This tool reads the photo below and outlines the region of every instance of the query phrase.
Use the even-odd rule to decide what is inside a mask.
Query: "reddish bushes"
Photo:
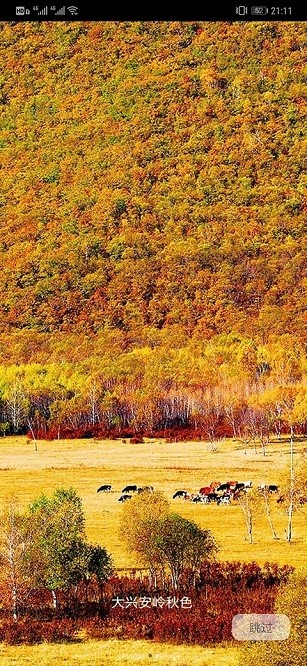
[[[105,618],[87,619],[83,625],[91,638],[105,638],[113,636],[134,639],[149,638],[161,641],[171,641],[200,644],[213,643],[231,639],[232,618],[236,613],[265,612],[272,612],[277,591],[280,584],[286,581],[292,569],[291,567],[279,567],[275,564],[266,564],[262,569],[257,563],[245,564],[232,562],[208,564],[204,567],[196,588],[188,588],[188,575],[183,585],[184,589],[175,594],[179,598],[185,595],[191,599],[191,607],[182,608],[179,602],[179,608],[167,608],[166,602],[163,607],[135,607],[129,604],[128,608],[117,606],[112,609],[112,598],[129,599],[139,598],[143,596],[160,597],[174,596],[174,592],[169,589],[160,589],[151,590],[147,580],[132,579],[128,577],[117,578],[115,575],[109,582],[106,589]]]
[[[41,622],[29,618],[17,621],[7,620],[2,622],[0,628],[0,641],[13,645],[24,643],[27,644],[35,644],[43,642],[72,642],[76,640],[77,626],[75,622],[67,618],[60,620],[55,620],[47,622]]]
[[[28,614],[27,620],[22,618],[16,622],[5,620],[0,627],[0,640],[9,643],[20,643],[59,642],[76,640],[76,629],[85,629],[88,636],[97,639],[114,637],[140,639],[145,638],[157,640],[202,644],[231,640],[231,627],[233,615],[240,613],[262,613],[273,612],[275,599],[279,586],[288,580],[292,567],[268,563],[262,568],[256,563],[227,562],[223,563],[216,562],[204,565],[195,586],[190,583],[191,577],[187,571],[179,591],[173,592],[169,581],[163,585],[159,580],[155,589],[146,578],[112,576],[105,587],[102,601],[95,586],[84,587],[81,583],[73,594],[58,593],[59,606],[58,615],[46,621],[53,611],[51,606],[46,607],[46,596],[43,590],[40,600],[38,594],[27,597],[30,603],[29,609],[23,608],[23,612]],[[151,598],[147,606],[140,603],[140,598]],[[167,600],[175,598],[179,601],[171,607]],[[190,604],[182,603],[182,598],[189,598]],[[121,600],[121,604],[114,604],[117,598]],[[153,603],[153,599],[160,599],[160,603]],[[35,614],[35,620],[28,616]],[[38,622],[39,616],[44,621]],[[134,606],[135,597],[138,601]]]
[[[144,443],[144,440],[142,436],[136,436],[132,438],[131,437],[130,442],[132,444],[137,444]]]

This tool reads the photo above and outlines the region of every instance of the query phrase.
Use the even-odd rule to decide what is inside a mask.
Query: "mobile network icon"
[[[30,10],[22,6],[16,6],[16,16],[19,16],[30,15]]]

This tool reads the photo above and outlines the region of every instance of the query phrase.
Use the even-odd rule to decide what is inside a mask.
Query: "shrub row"
[[[231,626],[233,616],[238,613],[264,613],[273,612],[275,600],[280,585],[285,584],[294,568],[267,563],[262,569],[257,563],[244,564],[237,562],[220,563],[216,562],[204,566],[197,584],[189,587],[188,571],[180,591],[175,592],[168,586],[154,588],[150,587],[148,578],[112,576],[105,587],[103,597],[95,600],[90,598],[95,591],[87,588],[85,600],[84,588],[80,587],[77,594],[59,593],[59,607],[57,613],[45,603],[49,593],[43,590],[40,595],[36,593],[27,597],[29,606],[21,609],[24,615],[17,622],[6,617],[0,626],[0,640],[10,644],[72,641],[77,639],[77,631],[82,628],[90,638],[100,639],[115,637],[119,638],[146,639],[202,644],[231,640]],[[165,600],[163,605],[134,606],[131,600],[142,597],[161,598]],[[168,597],[178,599],[178,606],[169,608],[166,602]],[[179,600],[184,596],[190,600],[190,604],[183,607]],[[115,599],[121,599],[123,607],[115,603]]]
[[[46,622],[42,622],[28,618],[16,621],[10,620],[3,621],[0,625],[0,641],[10,645],[25,644],[35,644],[45,642],[59,643],[68,642],[74,642],[77,638],[77,626],[76,622],[68,618]]]

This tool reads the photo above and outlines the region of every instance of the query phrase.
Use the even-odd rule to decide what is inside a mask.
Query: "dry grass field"
[[[252,480],[255,487],[259,482],[278,483],[289,464],[288,442],[271,443],[266,458],[250,449],[245,453],[234,441],[219,442],[217,452],[210,452],[206,443],[167,443],[152,440],[140,445],[110,441],[76,440],[38,443],[38,451],[23,437],[10,437],[0,440],[0,506],[4,506],[7,499],[15,495],[22,508],[41,493],[51,494],[56,488],[73,486],[81,496],[86,516],[87,533],[90,541],[104,545],[112,555],[118,568],[130,567],[137,564],[131,553],[126,551],[118,533],[121,506],[117,501],[121,490],[126,484],[151,485],[165,493],[174,510],[196,521],[202,528],[211,528],[220,546],[219,558],[223,560],[257,560],[260,564],[270,560],[302,567],[306,561],[304,550],[304,538],[306,531],[303,512],[296,512],[294,516],[294,537],[291,546],[285,540],[286,515],[273,500],[273,515],[280,541],[273,541],[264,516],[260,515],[255,517],[255,542],[252,546],[246,541],[244,520],[241,508],[236,504],[228,506],[200,505],[180,500],[172,500],[173,493],[180,488],[194,493],[212,481]],[[70,666],[199,666],[239,666],[238,649],[230,645],[207,648],[142,641],[90,641],[64,645],[44,644],[33,646],[0,646],[0,666],[27,665],[52,666],[56,664]],[[113,488],[111,493],[97,493],[97,488],[104,483],[111,483]],[[296,451],[303,449],[306,443],[296,442]]]
[[[270,444],[265,459],[258,448],[257,454],[250,448],[246,452],[236,443],[230,440],[219,443],[217,452],[210,452],[205,442],[170,443],[154,440],[136,445],[119,441],[71,440],[39,442],[37,453],[25,437],[8,437],[0,440],[0,501],[3,508],[5,499],[15,494],[22,508],[43,492],[49,494],[59,487],[74,487],[82,499],[86,517],[87,532],[90,541],[105,546],[112,555],[117,567],[130,567],[137,564],[131,553],[126,551],[118,533],[121,505],[117,500],[123,487],[128,483],[140,485],[153,485],[155,489],[163,491],[170,501],[173,509],[189,519],[193,519],[200,527],[211,529],[219,544],[221,560],[264,561],[275,561],[281,564],[290,563],[301,568],[306,562],[306,513],[297,510],[294,515],[293,543],[289,545],[285,540],[285,531],[287,520],[284,508],[280,508],[273,499],[273,516],[279,540],[273,541],[265,516],[261,514],[255,516],[254,544],[250,545],[245,538],[245,527],[243,514],[239,505],[222,506],[195,504],[181,500],[172,500],[173,493],[180,488],[194,493],[212,481],[243,480],[252,480],[255,487],[259,482],[278,483],[289,465],[289,450],[287,440]],[[97,493],[97,488],[104,483],[111,483],[113,489],[111,493]],[[295,449],[297,453],[306,446],[306,442],[296,442]]]
[[[238,650],[231,646],[208,648],[196,646],[173,645],[142,641],[130,641],[109,640],[107,641],[90,641],[80,644],[58,645],[43,644],[34,646],[12,646],[7,647],[0,644],[0,660],[1,666],[27,665],[32,666],[38,664],[42,666],[153,666],[217,666],[238,666]]]

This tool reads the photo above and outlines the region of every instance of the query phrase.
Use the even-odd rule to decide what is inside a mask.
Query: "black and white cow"
[[[101,485],[97,490],[97,492],[110,492],[112,487],[112,486],[107,484],[105,485]]]
[[[226,496],[219,497],[217,500],[217,505],[223,504],[228,505],[232,502],[231,501],[230,497],[225,495]]]
[[[279,486],[275,484],[271,484],[267,485],[268,484],[261,483],[258,487],[258,491],[262,491],[267,490],[271,493],[278,492],[279,488]]]
[[[206,496],[209,503],[211,502],[215,502],[217,501],[219,496],[218,495],[217,493],[213,492],[214,493],[210,493]]]
[[[133,492],[137,492],[138,488],[137,485],[128,485],[121,491],[122,493],[123,494]]]
[[[244,482],[240,483],[237,483],[235,487],[233,488],[232,492],[236,493],[245,489],[246,487]]]
[[[132,495],[127,494],[123,494],[118,500],[118,502],[125,502],[127,500],[132,498]]]
[[[188,495],[187,491],[181,490],[178,491],[177,490],[173,496],[173,499],[179,498],[183,498],[185,499]]]

